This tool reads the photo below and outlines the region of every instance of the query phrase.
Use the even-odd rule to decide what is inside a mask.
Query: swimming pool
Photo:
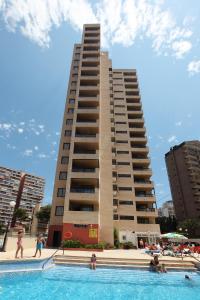
[[[123,269],[106,268],[100,268],[95,271],[91,271],[90,269],[81,267],[57,266],[53,268],[43,271],[15,273],[0,274],[0,299],[9,300],[37,300],[35,299],[50,300],[92,300],[104,299],[115,300],[127,299],[134,300],[190,300],[200,300],[200,276],[196,273],[190,273],[191,281],[184,280],[185,272],[170,272],[166,274],[158,274],[147,271]]]

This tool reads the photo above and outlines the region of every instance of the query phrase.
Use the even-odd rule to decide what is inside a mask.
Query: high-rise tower
[[[186,219],[200,218],[200,141],[187,141],[176,146],[172,147],[168,153],[166,153],[165,157],[166,163],[169,179],[172,196],[173,201],[176,215],[178,221],[182,221]]]
[[[84,25],[82,44],[75,44],[74,49],[60,142],[53,197],[48,243],[55,246],[59,245],[62,239],[70,239],[79,240],[84,243],[96,243],[103,240],[113,245],[113,232],[115,227],[119,232],[120,241],[130,240],[137,244],[137,238],[154,238],[159,235],[159,227],[156,223],[157,212],[155,205],[154,187],[151,178],[150,160],[148,156],[148,150],[136,70],[118,69],[113,69],[107,52],[100,52],[100,24]]]

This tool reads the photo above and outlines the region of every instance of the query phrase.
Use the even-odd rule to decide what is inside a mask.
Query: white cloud
[[[190,75],[193,75],[197,73],[200,73],[200,60],[195,60],[197,61],[193,60],[195,61],[191,61],[188,65],[187,69]]]
[[[26,125],[25,124],[25,122],[20,122],[19,124],[22,126]]]
[[[39,153],[41,154],[38,154],[38,157],[42,159],[48,158],[49,156],[43,153]]]
[[[169,137],[168,140],[169,143],[176,142],[177,142],[177,137],[174,135],[173,135]]]
[[[174,124],[177,126],[182,126],[182,121],[179,121]]]
[[[164,1],[154,0],[156,1],[146,0],[99,0],[95,3],[91,0],[78,0],[74,1],[70,0],[23,0],[5,0],[4,5],[0,4],[0,13],[8,29],[13,32],[18,31],[42,47],[49,47],[51,40],[50,33],[54,27],[60,27],[63,22],[70,23],[75,30],[82,30],[83,23],[101,23],[102,41],[103,46],[109,46],[110,44],[119,43],[125,46],[133,45],[138,40],[146,38],[151,40],[153,50],[157,53],[166,55],[172,54],[177,58],[181,58],[192,49],[192,45],[190,39],[193,33],[189,28],[194,19],[190,16],[185,16],[182,23],[178,24],[171,10],[163,8]]]
[[[39,147],[38,146],[34,146],[34,150],[37,151],[39,150]]]
[[[174,51],[174,55],[179,59],[183,58],[184,55],[191,50],[192,46],[191,42],[182,40],[178,41],[176,41],[172,43],[172,48]]]
[[[2,130],[6,130],[7,131],[11,130],[12,126],[12,124],[8,123],[4,123],[0,124],[0,129]]]
[[[20,134],[24,132],[24,129],[23,128],[18,128],[17,130],[19,134],[20,132]]]
[[[28,157],[31,156],[32,156],[33,152],[33,150],[29,149],[28,149],[24,151],[23,154],[23,155]]]

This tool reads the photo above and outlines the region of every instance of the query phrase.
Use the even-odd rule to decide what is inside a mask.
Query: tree
[[[51,205],[47,205],[42,207],[41,206],[40,211],[39,210],[36,214],[36,216],[39,222],[44,223],[48,223],[50,219],[51,207]]]
[[[26,219],[28,218],[27,211],[25,209],[21,208],[17,208],[14,212],[14,216],[17,220],[22,221],[28,220]]]
[[[175,217],[173,216],[174,217],[168,216],[170,217],[158,217],[157,220],[158,224],[160,224],[160,229],[162,234],[170,232],[175,232],[177,229],[177,222]]]
[[[114,244],[115,248],[117,248],[118,249],[120,244],[119,240],[119,236],[118,231],[115,227],[114,229],[114,233],[113,231],[114,237]]]
[[[5,227],[1,222],[0,224],[0,235],[4,233],[5,231]]]
[[[197,229],[199,229],[200,227],[200,220],[195,218],[193,219],[187,219],[179,223],[179,231],[181,227],[182,230],[181,231],[184,235],[184,233],[188,233],[189,238],[192,238],[197,236]]]

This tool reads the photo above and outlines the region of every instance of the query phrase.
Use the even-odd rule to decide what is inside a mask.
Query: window
[[[69,157],[67,156],[62,156],[61,159],[61,164],[68,164],[69,160]]]
[[[63,150],[69,150],[70,148],[70,143],[63,143]]]
[[[126,236],[124,234],[122,237],[123,242],[124,241],[126,241]]]
[[[119,179],[120,177],[123,178],[130,178],[131,176],[131,174],[118,174]]]
[[[120,220],[134,220],[134,216],[122,215],[120,215]]]
[[[116,214],[113,215],[113,220],[118,220],[118,215]]]
[[[67,119],[66,121],[66,125],[71,125],[73,123],[73,119]]]
[[[128,162],[119,162],[116,164],[121,165],[130,165],[130,163]]]
[[[116,205],[118,205],[118,199],[113,199],[113,203],[114,207]]]
[[[127,115],[124,113],[115,113],[115,115],[123,116]]]
[[[128,132],[126,131],[116,131],[116,133],[122,134],[126,134]]]
[[[56,216],[63,216],[64,212],[64,206],[56,206],[55,213]]]
[[[74,111],[74,109],[73,108],[69,108],[68,111],[68,113],[73,113]]]
[[[128,123],[124,122],[117,121],[116,124],[126,124]]]
[[[77,90],[70,90],[70,94],[73,95],[75,95],[76,91]]]
[[[65,130],[65,136],[71,136],[72,131],[70,130]]]
[[[65,197],[65,188],[58,188],[57,191],[57,197]]]
[[[69,103],[72,104],[74,104],[75,103],[75,99],[69,99]]]
[[[150,223],[148,218],[142,217],[137,217],[137,223],[140,224],[149,224]]]
[[[132,191],[132,187],[119,187],[118,190],[123,191]]]
[[[67,178],[67,172],[61,171],[59,175],[59,180],[66,180]]]
[[[86,224],[73,224],[74,227],[81,228],[87,228],[89,226]]]
[[[127,200],[120,200],[119,203],[121,205],[133,205],[133,201]]]

